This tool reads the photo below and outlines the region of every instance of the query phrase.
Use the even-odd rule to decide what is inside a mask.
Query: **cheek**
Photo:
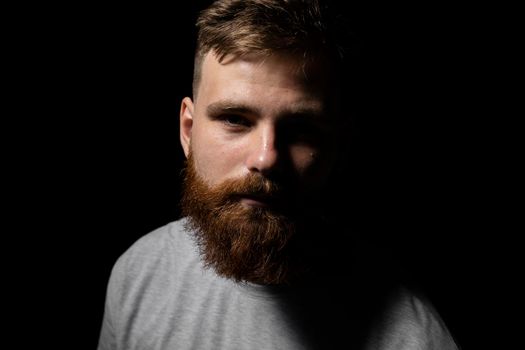
[[[290,156],[295,170],[300,174],[304,174],[308,172],[312,168],[313,168],[316,162],[315,160],[318,155],[318,151],[315,148],[304,145],[295,145],[290,147]]]
[[[234,145],[218,137],[216,133],[205,133],[194,135],[191,146],[192,155],[197,173],[207,184],[212,186],[220,183],[231,176],[231,172],[237,167],[239,151],[235,149]]]
[[[296,172],[301,177],[304,184],[309,184],[314,187],[322,186],[332,170],[334,163],[334,155],[331,151],[318,149],[314,147],[296,145],[290,148],[290,154],[293,165]]]

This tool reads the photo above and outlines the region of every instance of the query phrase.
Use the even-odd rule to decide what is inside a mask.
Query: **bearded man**
[[[180,114],[180,139],[186,158],[182,203],[184,217],[141,238],[116,263],[109,283],[104,320],[98,350],[121,349],[326,349],[337,348],[362,349],[456,349],[456,345],[439,316],[427,300],[405,285],[367,250],[330,219],[329,202],[337,188],[334,175],[343,154],[347,116],[343,113],[342,80],[343,58],[329,7],[323,1],[273,0],[218,0],[202,12],[197,22],[198,34],[192,97],[182,99]]]

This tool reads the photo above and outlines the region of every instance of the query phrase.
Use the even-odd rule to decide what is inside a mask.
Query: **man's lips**
[[[258,199],[247,197],[243,197],[242,196],[241,201],[242,204],[254,207],[260,207],[264,208],[269,207],[269,203],[262,201]]]
[[[274,207],[278,206],[279,202],[279,197],[273,196],[260,195],[246,194],[241,194],[240,196],[239,194],[240,202],[246,205],[260,207]]]

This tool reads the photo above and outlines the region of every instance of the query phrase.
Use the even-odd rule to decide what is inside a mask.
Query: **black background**
[[[22,35],[12,53],[15,63],[12,91],[25,95],[14,103],[13,122],[21,133],[9,145],[16,169],[22,169],[7,187],[15,194],[12,207],[21,208],[23,216],[15,218],[16,264],[23,267],[27,257],[37,257],[16,276],[13,289],[16,295],[19,284],[30,284],[24,290],[37,306],[24,311],[14,328],[27,321],[40,330],[39,341],[54,347],[95,349],[101,324],[106,284],[113,263],[137,238],[179,216],[180,171],[183,158],[179,140],[178,119],[181,98],[191,93],[194,21],[203,2],[159,8],[151,4],[112,6],[93,4],[24,9],[12,31]],[[506,191],[505,159],[501,155],[500,116],[503,112],[499,98],[502,47],[489,8],[439,4],[366,4],[360,2],[347,9],[361,43],[359,63],[362,76],[360,100],[352,144],[355,157],[348,169],[352,198],[342,198],[342,205],[349,205],[350,226],[386,245],[422,282],[447,323],[464,348],[487,342],[501,325],[498,310],[514,300],[510,293],[502,301],[501,290],[512,290],[514,278],[506,276],[501,270],[511,273],[503,254],[512,244],[507,242],[506,207],[500,194]]]

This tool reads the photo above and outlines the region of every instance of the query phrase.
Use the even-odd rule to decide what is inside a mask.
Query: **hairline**
[[[219,63],[223,65],[226,59],[229,62],[251,58],[264,63],[264,60],[273,56],[282,57],[290,57],[297,63],[296,68],[303,71],[304,76],[308,76],[309,67],[313,64],[321,62],[322,67],[329,75],[334,76],[334,74],[337,70],[331,65],[334,61],[330,56],[322,52],[317,52],[313,55],[306,57],[298,53],[292,52],[289,50],[265,50],[264,52],[256,51],[252,51],[244,54],[228,53],[218,54],[214,48],[211,48],[205,51],[197,52],[194,59],[194,66],[192,88],[193,98],[196,99],[202,76],[204,61],[208,55],[214,55]]]

